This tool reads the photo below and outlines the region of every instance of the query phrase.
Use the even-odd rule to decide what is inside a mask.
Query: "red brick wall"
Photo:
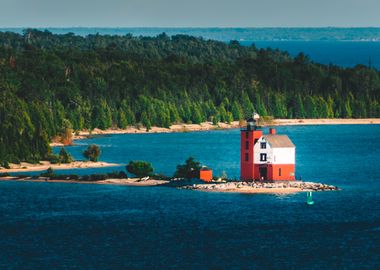
[[[268,178],[270,177],[269,181],[270,180],[295,180],[295,165],[293,164],[273,164],[269,166],[268,171]],[[281,176],[280,173],[280,168],[281,170]]]
[[[256,174],[255,176],[254,166],[253,161],[254,163],[254,155],[253,148],[255,139],[259,139],[262,135],[262,131],[260,130],[250,131],[246,131],[242,130],[241,133],[241,170],[240,176],[242,180],[251,180],[255,179]],[[247,153],[249,158],[247,162],[245,159],[245,156]],[[246,148],[246,143],[248,140],[249,146],[247,150]],[[246,138],[246,132],[248,132],[248,138]]]

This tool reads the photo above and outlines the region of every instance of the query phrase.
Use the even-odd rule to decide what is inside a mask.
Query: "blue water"
[[[288,134],[297,147],[297,173],[305,179],[339,185],[342,191],[314,193],[315,205],[307,207],[305,194],[279,196],[273,195],[249,195],[209,193],[160,187],[136,187],[51,183],[24,183],[0,182],[0,269],[60,269],[67,268],[90,269],[380,269],[380,186],[379,158],[380,150],[380,125],[353,126],[307,126],[279,127],[277,132]],[[121,135],[78,141],[79,145],[70,147],[69,151],[78,157],[87,144],[96,143],[102,146],[102,160],[125,163],[132,159],[150,160],[158,172],[173,173],[176,164],[181,163],[189,155],[193,155],[209,166],[213,167],[217,174],[224,170],[231,176],[239,175],[239,130],[205,132],[135,135]]]

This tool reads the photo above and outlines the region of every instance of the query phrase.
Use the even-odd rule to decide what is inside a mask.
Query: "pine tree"
[[[151,123],[149,118],[146,112],[144,111],[141,116],[141,122],[144,127],[146,127],[146,131],[149,131],[151,128]]]
[[[61,163],[71,163],[73,160],[72,156],[66,151],[64,147],[62,147],[59,153],[59,159]]]
[[[243,92],[242,96],[242,100],[241,102],[243,110],[244,118],[247,118],[251,117],[255,110],[253,105],[250,99],[249,98],[248,94],[245,92]]]
[[[243,119],[243,114],[242,109],[238,102],[236,101],[234,101],[232,107],[232,115],[234,120],[239,120]]]

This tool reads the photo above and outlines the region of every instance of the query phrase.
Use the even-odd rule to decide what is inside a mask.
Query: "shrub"
[[[174,177],[179,178],[185,178],[189,179],[198,177],[199,170],[201,169],[200,162],[196,160],[192,157],[189,157],[183,165],[177,165],[177,167]]]
[[[105,174],[91,174],[90,177],[90,181],[98,181],[107,179],[107,175]]]
[[[87,149],[83,152],[83,156],[87,159],[88,159],[94,162],[97,162],[99,157],[101,153],[99,146],[92,144],[93,145],[89,145]]]
[[[51,153],[50,153],[46,156],[46,160],[50,162],[52,164],[56,164],[60,163],[60,157],[58,155]]]
[[[64,147],[62,147],[59,154],[59,159],[61,163],[69,163],[73,162],[73,159],[71,155],[66,151]]]
[[[8,161],[4,161],[2,164],[2,167],[6,169],[10,169],[10,167]]]
[[[114,178],[119,179],[128,178],[127,174],[123,171],[118,171],[120,172],[115,172],[107,173],[107,178]]]
[[[154,169],[153,168],[151,164],[151,163],[143,161],[130,161],[126,168],[128,172],[133,174],[137,176],[139,178],[152,175]]]
[[[44,177],[48,177],[51,178],[55,176],[54,171],[51,167],[49,167],[46,172],[41,174],[40,176]]]
[[[170,180],[170,177],[167,176],[163,174],[154,174],[153,178],[156,180]]]

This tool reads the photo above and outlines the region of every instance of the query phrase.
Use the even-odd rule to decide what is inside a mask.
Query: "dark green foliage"
[[[123,171],[118,171],[120,172],[115,172],[107,173],[107,178],[111,178],[120,179],[128,178],[127,174]]]
[[[0,161],[16,162],[27,161],[37,162],[42,159],[51,157],[48,142],[53,136],[60,135],[70,144],[70,130],[119,127],[124,128],[130,125],[142,125],[148,130],[153,126],[167,127],[174,123],[198,123],[208,120],[215,124],[219,121],[228,122],[248,117],[255,111],[264,116],[299,118],[344,117],[380,117],[380,71],[361,65],[351,68],[315,64],[303,53],[292,59],[287,53],[269,49],[258,49],[254,46],[247,47],[241,46],[236,42],[226,43],[181,35],[170,37],[164,34],[154,37],[112,36],[90,35],[84,37],[72,35],[55,35],[49,32],[27,29],[23,35],[12,33],[0,33]]]
[[[113,178],[114,179],[123,179],[128,178],[127,174],[123,171],[119,171],[121,172],[113,172],[105,174],[98,174],[84,175],[80,177],[78,175],[79,180],[84,181],[99,181]]]
[[[153,170],[154,171],[151,163],[143,161],[130,161],[126,168],[128,172],[133,174],[140,178],[147,176],[151,176],[153,174]]]
[[[89,145],[87,149],[83,152],[83,156],[87,159],[94,162],[97,162],[99,157],[101,153],[100,147],[94,144],[90,145]]]
[[[1,165],[2,167],[6,169],[10,169],[10,167],[8,161],[4,161]]]
[[[55,176],[54,170],[50,167],[49,167],[46,172],[41,174],[40,176],[44,177],[48,177],[51,178]]]
[[[200,162],[196,160],[192,157],[189,157],[185,162],[185,164],[177,165],[176,171],[174,175],[174,177],[180,178],[184,178],[189,179],[198,177],[199,173],[199,171],[201,168]]]
[[[114,179],[123,179],[128,178],[127,174],[123,171],[107,173],[108,174],[97,174],[85,175],[81,176],[74,174],[55,174],[53,170],[50,168],[45,172],[40,174],[39,176],[42,177],[47,177],[51,179],[58,180],[71,180],[92,181],[99,181],[113,178]],[[10,176],[8,174],[0,174],[0,177]],[[22,177],[20,175],[20,179],[21,178],[29,177],[26,175]],[[38,176],[34,177],[37,178]]]
[[[59,154],[59,158],[61,163],[71,163],[73,160],[72,156],[66,151],[64,147],[62,147]]]
[[[45,157],[47,158],[44,158],[52,164],[57,164],[61,162],[60,157],[61,156],[51,153],[50,153]]]

